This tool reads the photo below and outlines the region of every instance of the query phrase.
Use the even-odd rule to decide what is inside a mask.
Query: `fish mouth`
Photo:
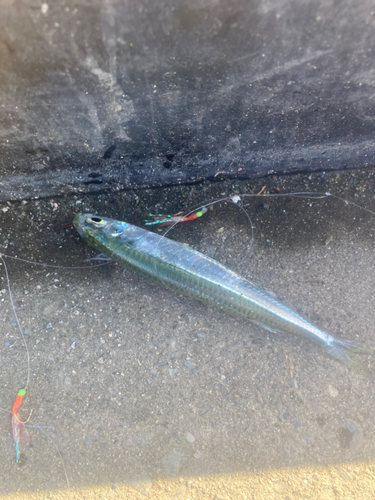
[[[73,222],[72,220],[73,225],[79,234],[83,237],[86,232],[85,227],[85,222],[88,218],[92,217],[92,214],[88,214],[80,213],[74,217]]]

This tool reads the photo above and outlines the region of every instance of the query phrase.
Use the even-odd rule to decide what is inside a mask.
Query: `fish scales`
[[[324,346],[327,352],[363,374],[369,374],[367,369],[355,354],[372,352],[373,348],[347,340],[342,340],[313,324],[283,304],[264,293],[253,284],[217,261],[185,245],[125,222],[89,214],[78,214],[72,223],[86,242],[121,265],[169,289],[213,306],[218,307],[229,313],[246,318],[273,332],[294,334],[308,339]]]

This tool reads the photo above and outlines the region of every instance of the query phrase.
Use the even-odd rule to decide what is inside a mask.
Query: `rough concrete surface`
[[[32,422],[51,429],[29,429],[31,445],[21,445],[21,462],[16,465],[9,412],[0,414],[0,493],[9,494],[18,491],[35,492],[68,487],[57,448],[61,453],[71,488],[150,484],[158,480],[183,478],[181,498],[189,498],[189,487],[200,477],[240,473],[247,474],[286,467],[316,467],[374,459],[374,382],[348,370],[316,345],[300,339],[268,333],[253,324],[166,291],[112,263],[90,268],[98,261],[86,261],[96,254],[82,242],[69,224],[76,212],[93,212],[141,225],[149,212],[176,213],[217,199],[243,193],[257,193],[265,186],[264,193],[328,192],[375,211],[373,170],[277,177],[251,182],[205,183],[197,186],[75,196],[24,202],[3,203],[0,208],[0,251],[7,255],[60,266],[85,266],[81,269],[45,268],[6,258],[13,298],[30,352],[31,378],[21,414],[25,419],[32,408]],[[214,205],[201,220],[176,227],[169,235],[223,262],[326,329],[346,338],[374,344],[374,306],[375,268],[374,215],[333,197],[316,200],[285,197],[246,197],[241,204],[250,214],[255,234],[243,212],[229,201]],[[10,304],[4,272],[1,265],[0,407],[10,411],[16,394],[26,381],[26,355]],[[363,360],[374,373],[374,356],[363,356]],[[301,498],[296,495],[281,491],[277,498]],[[221,498],[220,493],[207,491],[206,498]]]
[[[132,189],[195,182],[224,174],[231,178],[262,177],[270,173],[289,173],[373,166],[375,122],[374,81],[374,6],[372,0],[347,0],[319,2],[312,0],[193,0],[62,0],[54,2],[35,0],[0,0],[0,197],[2,201],[121,188]]]

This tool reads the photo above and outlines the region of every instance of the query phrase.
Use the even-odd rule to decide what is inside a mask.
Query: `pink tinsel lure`
[[[149,214],[149,216],[153,217],[154,221],[145,220],[146,225],[153,225],[158,224],[162,227],[163,226],[169,226],[181,222],[186,222],[195,220],[203,215],[207,212],[207,208],[203,206],[203,208],[193,213],[186,216],[182,215],[182,213],[179,213],[173,216],[169,215],[158,214],[158,215]]]
[[[30,442],[30,438],[27,430],[25,426],[25,422],[22,421],[18,412],[18,411],[22,404],[26,393],[25,389],[21,389],[18,393],[15,400],[12,410],[12,424],[13,438],[15,443],[16,455],[16,462],[19,463],[20,461],[20,449],[19,447],[20,443],[26,444]]]

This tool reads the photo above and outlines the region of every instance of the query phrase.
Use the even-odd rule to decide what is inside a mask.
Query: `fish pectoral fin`
[[[271,327],[262,323],[257,322],[256,324],[261,328],[266,330],[274,334],[282,334],[283,332],[274,328]]]

